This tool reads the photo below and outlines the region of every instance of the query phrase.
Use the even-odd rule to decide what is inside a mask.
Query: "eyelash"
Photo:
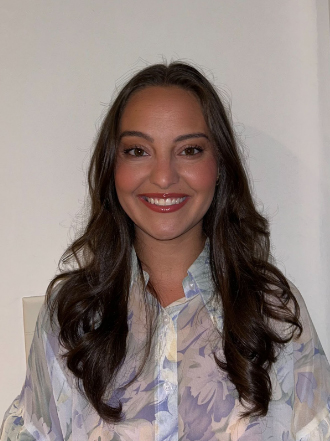
[[[204,149],[199,146],[195,145],[191,145],[184,148],[180,154],[180,155],[185,156],[194,156],[202,152]],[[146,153],[144,149],[141,147],[136,146],[124,150],[123,153],[127,155],[138,157],[148,156],[148,154],[143,154]],[[189,149],[192,150],[197,150],[197,153],[191,154],[184,154],[182,153]],[[144,153],[140,155],[133,154],[131,153],[138,150]]]
[[[146,153],[144,149],[140,147],[137,146],[123,150],[124,154],[132,156],[139,157],[147,156],[147,153],[146,155],[144,154],[140,155],[132,154],[131,152],[138,150],[139,150],[144,153]]]
[[[190,149],[197,150],[197,153],[195,153],[191,155],[187,155],[187,154],[181,156],[194,156],[202,152],[203,150],[204,149],[197,145],[193,145],[185,147],[181,153],[181,154],[187,150]]]

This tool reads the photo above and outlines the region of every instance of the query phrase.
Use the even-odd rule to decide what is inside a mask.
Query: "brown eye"
[[[135,148],[132,148],[124,150],[124,153],[130,155],[130,156],[134,156],[138,157],[147,156],[147,154],[142,148],[138,147],[133,147]]]
[[[193,156],[201,152],[202,152],[203,149],[197,146],[189,146],[183,150],[181,154],[184,156]]]

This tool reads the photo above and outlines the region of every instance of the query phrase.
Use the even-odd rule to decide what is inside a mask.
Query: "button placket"
[[[173,360],[173,351],[176,352],[176,327],[175,320],[164,308],[159,317],[158,338],[157,345],[158,349],[157,372],[157,380],[158,386],[156,390],[156,410],[156,418],[155,422],[156,432],[155,441],[160,441],[163,437],[163,432],[167,430],[164,427],[164,412],[163,405],[165,401],[171,410],[166,413],[166,420],[171,426],[177,424],[178,417],[177,402],[178,400],[176,394],[177,388],[174,382],[177,376],[176,369],[177,369],[176,362],[177,364],[176,356]]]
[[[165,310],[163,313],[163,326],[164,324],[163,332],[164,344],[163,348],[165,348],[168,342],[168,338],[171,338],[173,330],[174,330],[173,326],[173,322],[171,317]],[[170,395],[174,392],[175,388],[175,385],[170,382],[168,376],[168,374],[163,371],[163,389],[166,394],[166,395]]]

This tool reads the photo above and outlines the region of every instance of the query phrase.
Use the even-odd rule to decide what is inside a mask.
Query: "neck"
[[[157,290],[157,285],[172,284],[182,283],[183,278],[187,275],[187,270],[196,259],[203,249],[206,238],[202,230],[196,232],[192,232],[170,240],[158,240],[145,234],[136,234],[136,239],[135,246],[136,252],[142,264],[143,269],[147,271],[149,275],[152,284]]]

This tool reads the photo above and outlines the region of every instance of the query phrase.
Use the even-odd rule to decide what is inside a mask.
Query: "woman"
[[[1,440],[165,440],[241,441],[290,440],[329,440],[330,369],[300,294],[270,262],[268,223],[255,209],[229,118],[215,90],[202,74],[188,64],[152,65],[138,73],[124,87],[111,107],[102,125],[89,170],[91,213],[84,234],[70,246],[63,260],[65,267],[48,287],[48,304],[39,315],[24,390],[6,414]]]

